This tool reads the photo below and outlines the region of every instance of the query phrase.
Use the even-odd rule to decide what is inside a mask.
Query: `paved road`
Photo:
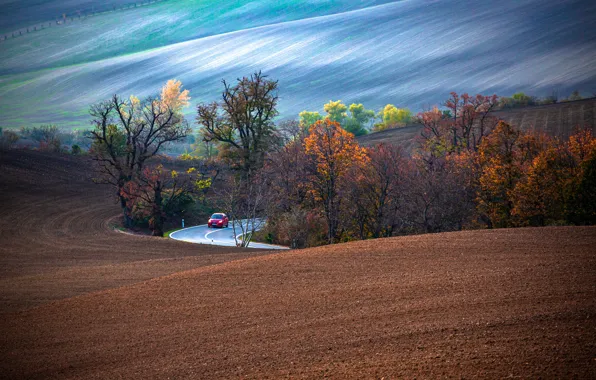
[[[214,228],[210,229],[206,224],[187,228],[176,231],[170,234],[170,238],[183,241],[202,244],[208,244],[224,246],[235,246],[234,232],[231,223],[228,228]],[[251,242],[249,245],[250,248],[267,249],[288,249],[287,247],[272,245],[261,243]],[[238,236],[241,232],[240,227],[236,227],[236,233]]]

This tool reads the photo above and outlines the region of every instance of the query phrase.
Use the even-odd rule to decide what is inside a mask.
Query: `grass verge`
[[[169,238],[171,233],[181,230],[183,228],[175,228],[177,229],[173,229],[165,232],[164,234],[164,238]]]

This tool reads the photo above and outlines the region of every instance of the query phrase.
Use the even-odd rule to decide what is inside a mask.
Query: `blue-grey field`
[[[445,99],[451,91],[508,95],[518,91],[545,96],[556,90],[563,96],[575,88],[589,96],[596,91],[596,1],[531,0],[473,1],[446,0],[358,1],[353,0],[261,1],[170,0],[132,9],[112,11],[85,17],[0,42],[0,126],[11,127],[49,123],[68,128],[89,127],[88,106],[113,94],[145,96],[155,94],[168,79],[179,79],[190,92],[193,104],[218,100],[222,79],[230,80],[259,70],[279,81],[281,117],[295,117],[301,110],[320,110],[330,99],[364,103],[369,108],[377,109],[389,103],[417,110]],[[69,15],[101,5],[117,6],[129,2],[120,0],[110,2],[90,0],[78,1],[0,0],[0,4],[15,16],[3,12],[0,29],[3,33],[57,18],[61,14]],[[192,119],[195,108],[189,107],[186,112]]]

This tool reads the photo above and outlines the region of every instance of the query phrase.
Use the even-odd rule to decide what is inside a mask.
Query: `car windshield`
[[[222,214],[213,214],[211,217],[211,219],[223,219],[224,217],[224,215]]]

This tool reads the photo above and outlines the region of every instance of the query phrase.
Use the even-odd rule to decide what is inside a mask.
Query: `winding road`
[[[207,224],[181,229],[170,234],[170,238],[181,241],[202,244],[208,244],[222,246],[235,246],[236,244],[234,237],[234,231],[231,222],[229,228],[208,228]],[[286,247],[267,244],[263,243],[251,242],[248,248],[267,249],[289,249]],[[240,222],[236,220],[236,233],[238,237],[241,233],[241,230],[238,224]]]

